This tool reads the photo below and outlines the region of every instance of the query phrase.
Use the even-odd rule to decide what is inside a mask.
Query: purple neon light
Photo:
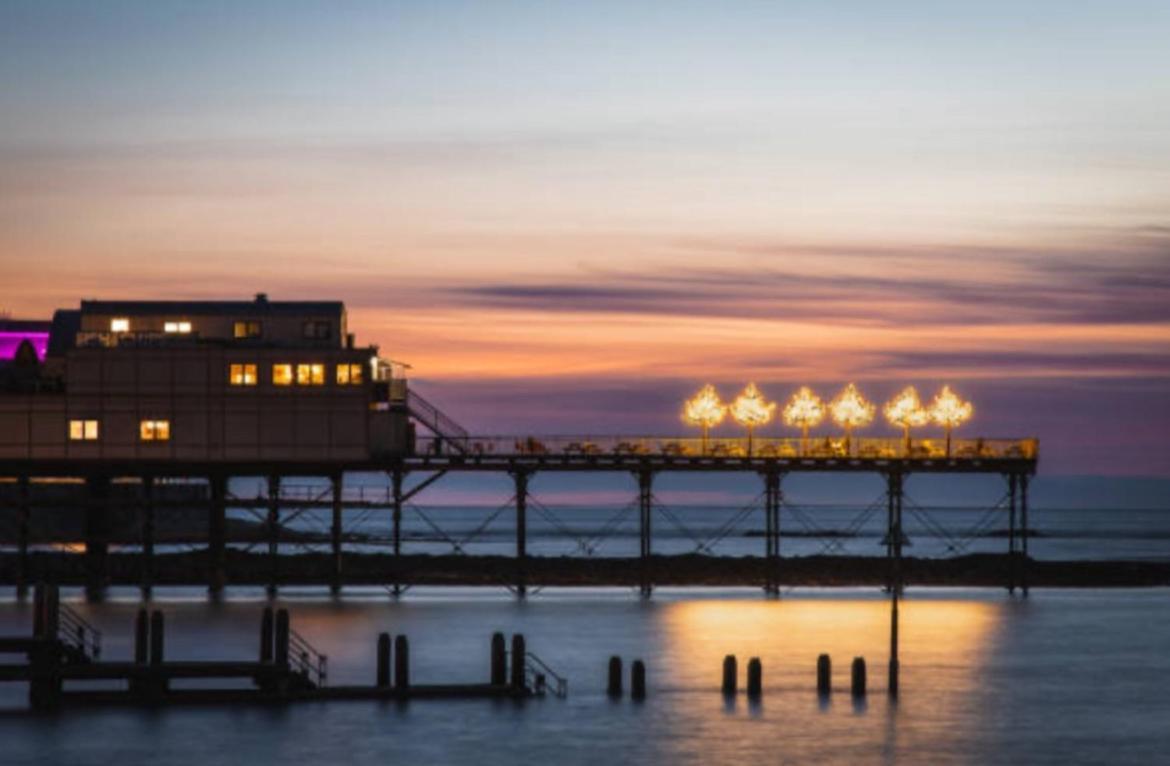
[[[13,359],[21,343],[27,339],[32,345],[39,359],[43,360],[47,351],[49,333],[45,331],[0,331],[0,361],[9,361]]]

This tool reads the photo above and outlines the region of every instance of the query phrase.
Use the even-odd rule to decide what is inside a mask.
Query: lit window
[[[113,318],[110,322],[110,331],[116,333],[129,332],[130,328],[130,320],[127,318]]]
[[[332,333],[332,323],[328,321],[316,320],[310,320],[303,323],[303,335],[305,339],[326,340],[331,339]]]
[[[191,332],[192,327],[190,321],[168,321],[164,323],[164,331],[167,333],[171,333],[186,334]]]
[[[96,419],[85,420],[81,419],[72,419],[69,424],[69,436],[70,440],[79,441],[93,441],[98,439],[99,433],[99,425]]]
[[[338,364],[336,370],[336,381],[338,385],[360,385],[363,381],[363,364]]]
[[[170,437],[170,427],[169,420],[142,420],[140,423],[140,439],[143,441],[167,441]]]
[[[237,386],[255,386],[257,383],[257,365],[253,364],[231,364],[229,367],[229,379],[230,385]]]
[[[325,384],[325,364],[313,363],[311,364],[298,364],[296,371],[296,381],[298,385],[307,385],[320,386]]]
[[[260,338],[262,335],[262,324],[258,321],[236,321],[233,325],[233,336],[237,339],[245,339]]]
[[[273,385],[282,386],[287,386],[292,384],[293,380],[292,364],[274,364],[272,367],[272,381]]]

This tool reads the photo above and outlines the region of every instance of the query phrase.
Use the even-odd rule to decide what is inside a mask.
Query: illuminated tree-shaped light
[[[702,428],[702,452],[706,453],[709,430],[723,421],[727,413],[728,408],[722,402],[713,385],[707,384],[693,397],[685,402],[682,414],[683,421],[688,424]]]
[[[891,425],[904,429],[904,448],[908,454],[910,447],[910,428],[924,426],[930,419],[930,413],[922,406],[917,390],[912,386],[907,386],[886,404],[884,408],[884,415]]]
[[[730,406],[731,415],[736,422],[746,428],[748,439],[748,454],[752,455],[752,439],[754,429],[771,421],[777,406],[776,402],[767,402],[754,383],[749,383],[745,389]]]
[[[968,401],[963,400],[945,384],[940,392],[934,397],[929,410],[930,419],[936,424],[944,428],[946,436],[946,453],[949,458],[951,452],[951,437],[953,428],[962,424],[972,417],[974,410],[973,405]]]
[[[809,429],[816,426],[822,422],[826,414],[823,402],[811,389],[806,386],[800,388],[791,398],[783,410],[783,418],[786,425],[800,428],[802,432],[802,439],[801,448],[802,454],[807,452],[808,445]]]
[[[846,452],[851,454],[851,439],[853,430],[857,428],[863,428],[871,423],[875,417],[876,407],[864,397],[854,384],[850,383],[832,400],[829,406],[830,415],[836,424],[845,430],[846,444]]]

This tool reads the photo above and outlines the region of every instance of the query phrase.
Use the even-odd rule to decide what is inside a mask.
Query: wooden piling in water
[[[165,622],[163,613],[159,610],[155,610],[151,613],[149,634],[150,644],[150,654],[149,659],[151,665],[161,665],[164,661],[165,639]]]
[[[497,632],[492,635],[491,644],[490,675],[490,683],[495,686],[503,686],[507,684],[507,656],[506,641],[503,633]]]
[[[395,689],[406,690],[410,687],[409,664],[409,644],[406,635],[399,635],[395,637],[394,650],[394,679]]]
[[[621,697],[623,693],[622,678],[622,659],[618,656],[611,656],[608,663],[607,695],[611,697]]]
[[[855,657],[852,664],[851,683],[851,689],[853,697],[861,697],[866,695],[867,679],[866,663],[864,657]]]
[[[54,640],[59,636],[60,615],[59,594],[59,587],[55,585],[46,585],[45,590],[45,595],[43,607],[44,612],[42,637]]]
[[[724,657],[723,666],[722,689],[723,695],[735,695],[737,692],[737,661],[735,655],[728,655]]]
[[[137,611],[135,626],[134,649],[135,664],[147,664],[149,657],[149,634],[150,620],[148,611],[143,607]]]
[[[384,632],[379,634],[377,644],[376,677],[376,686],[379,688],[386,688],[390,687],[391,675],[391,637],[389,633]]]
[[[822,654],[818,656],[816,669],[817,687],[818,694],[825,696],[831,694],[831,657],[827,654]]]
[[[747,668],[747,694],[750,698],[754,698],[758,699],[762,694],[762,663],[758,657],[754,657],[749,660]]]
[[[640,701],[645,699],[646,693],[646,675],[645,666],[642,660],[638,659],[633,661],[631,668],[631,699]]]
[[[510,684],[514,690],[518,691],[525,688],[526,650],[526,643],[523,634],[514,634],[512,637],[511,652],[511,661],[512,659]]]
[[[274,611],[269,605],[263,609],[260,632],[260,642],[259,661],[263,663],[268,663],[273,662],[274,656],[274,648],[275,640]]]
[[[38,638],[43,637],[45,630],[45,609],[46,587],[43,583],[37,583],[34,587],[33,622],[33,629],[32,634],[34,638]]]
[[[287,609],[281,609],[276,612],[275,619],[274,642],[274,661],[277,666],[283,668],[289,668],[290,628],[289,614]]]

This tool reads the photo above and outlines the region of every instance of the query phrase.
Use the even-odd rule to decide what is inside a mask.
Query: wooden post
[[[747,694],[749,698],[758,699],[762,694],[762,663],[758,657],[754,657],[749,660],[747,668]]]
[[[510,684],[514,691],[519,692],[526,688],[525,672],[526,668],[526,643],[523,634],[513,634],[511,646],[511,673]]]
[[[1008,588],[1009,594],[1014,595],[1016,583],[1016,518],[1017,496],[1017,476],[1014,472],[1008,475],[1009,491],[1008,559]]]
[[[831,657],[827,654],[822,654],[818,656],[816,669],[817,687],[818,694],[822,696],[826,696],[830,694],[832,689],[831,684]]]
[[[888,674],[888,695],[893,698],[898,697],[900,668],[899,653],[899,600],[897,592],[891,594],[891,618],[890,651]]]
[[[406,635],[399,635],[395,637],[394,652],[394,678],[395,688],[403,691],[408,690],[410,686],[409,663],[409,644]]]
[[[1019,478],[1021,525],[1021,550],[1020,585],[1023,596],[1028,596],[1029,588],[1029,571],[1030,565],[1028,547],[1030,532],[1028,524],[1028,497],[1029,475],[1021,474]]]
[[[226,505],[227,477],[220,475],[212,475],[207,478],[210,499],[208,523],[207,578],[209,592],[214,599],[221,595],[226,583]]]
[[[335,596],[341,592],[343,572],[342,557],[342,543],[343,473],[336,473],[331,478],[331,503],[332,507],[331,532],[331,549],[332,561],[330,590]]]
[[[47,585],[45,589],[43,631],[42,636],[50,640],[54,640],[59,636],[60,620],[59,587],[55,585]]]
[[[379,688],[389,688],[391,678],[391,637],[389,633],[384,632],[379,634],[377,645],[376,680],[376,686]]]
[[[47,593],[47,587],[42,583],[38,582],[34,587],[33,624],[32,636],[35,638],[45,638],[46,613],[45,609]]]
[[[18,479],[18,530],[17,534],[18,554],[16,591],[18,599],[26,599],[28,592],[29,574],[30,502],[30,483],[28,475],[21,475]]]
[[[765,501],[764,505],[765,515],[765,592],[771,594],[779,594],[780,534],[780,508],[782,496],[780,487],[781,473],[775,467],[770,467],[763,473],[765,484]]]
[[[289,652],[290,648],[290,622],[288,609],[279,609],[276,613],[274,637],[274,663],[279,667],[286,669],[290,666]]]
[[[651,595],[653,587],[653,580],[651,571],[652,543],[652,510],[653,496],[652,492],[653,472],[647,468],[641,468],[637,473],[639,487],[640,533],[640,592],[643,597],[647,597]]]
[[[142,480],[141,533],[142,561],[140,589],[144,598],[149,598],[152,592],[154,580],[155,515],[154,492],[154,476],[143,476]]]
[[[491,644],[490,681],[493,686],[504,686],[507,682],[507,653],[505,637],[503,633],[497,632],[492,635]]]
[[[607,691],[607,695],[614,698],[621,697],[623,693],[622,676],[622,659],[618,656],[611,656],[608,663]]]
[[[150,641],[150,617],[146,608],[140,608],[137,613],[135,624],[134,652],[135,664],[145,664],[149,661]]]
[[[108,578],[109,510],[110,480],[109,476],[92,476],[87,479],[87,498],[84,527],[86,571],[86,583],[85,590],[87,599],[91,601],[100,601],[104,596]]]
[[[723,664],[722,693],[727,696],[735,695],[737,691],[737,661],[735,655],[727,655],[724,659]]]
[[[516,592],[519,597],[524,598],[527,592],[527,530],[526,515],[529,477],[528,472],[524,470],[513,470],[512,475],[515,487],[516,523]]]
[[[865,696],[867,683],[866,664],[863,657],[855,657],[852,664],[851,683],[851,692],[854,697],[861,697]]]
[[[164,660],[165,642],[165,620],[164,615],[160,610],[155,610],[151,613],[149,634],[150,642],[150,651],[149,655],[150,664],[156,666],[163,664]]]
[[[393,586],[393,592],[397,597],[401,592],[401,534],[403,503],[403,486],[404,472],[400,467],[396,467],[390,474],[391,480],[392,502],[392,529],[394,564],[395,575]]]
[[[271,663],[274,659],[275,636],[274,611],[271,606],[266,606],[262,612],[262,616],[260,632],[260,642],[259,661],[263,663]]]
[[[631,668],[631,699],[638,701],[644,700],[646,696],[646,672],[644,662],[639,659],[633,661]]]
[[[269,598],[275,598],[278,591],[279,569],[279,553],[278,548],[280,528],[279,507],[281,477],[276,475],[270,475],[267,481],[267,514],[266,525],[270,574],[267,590]]]

